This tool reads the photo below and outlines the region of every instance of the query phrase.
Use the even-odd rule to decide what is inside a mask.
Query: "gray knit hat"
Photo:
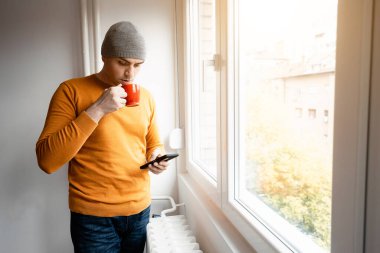
[[[145,60],[145,43],[144,39],[131,22],[122,21],[112,25],[107,32],[104,39],[102,44],[101,51],[102,56],[107,57],[121,57],[137,59]]]

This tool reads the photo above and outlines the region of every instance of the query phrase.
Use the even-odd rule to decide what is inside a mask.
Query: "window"
[[[192,127],[188,144],[191,159],[210,175],[213,169],[216,173],[221,166],[222,179],[213,173],[216,184],[223,184],[222,201],[226,199],[224,193],[228,193],[228,203],[221,205],[222,209],[234,208],[253,226],[259,226],[273,237],[289,251],[298,252],[329,252],[331,247],[332,173],[334,140],[333,131],[335,125],[334,118],[337,6],[337,0],[330,1],[274,0],[265,1],[255,0],[225,0],[226,6],[221,12],[220,22],[227,27],[221,35],[221,44],[226,43],[226,50],[221,52],[221,70],[220,77],[212,54],[207,58],[216,72],[210,72],[215,77],[214,102],[215,124],[212,128],[216,133],[214,143],[216,158],[214,164],[216,168],[205,162],[199,154],[202,150],[199,140],[202,119],[199,107],[202,103],[199,95],[201,91],[213,91],[205,87],[204,71],[205,67],[199,49],[199,25],[202,21],[199,15],[201,0],[192,0],[190,6],[191,32],[192,81],[187,85],[192,87],[190,91],[191,104],[188,108],[191,113]],[[220,24],[216,22],[214,37],[216,45],[214,55],[219,55],[217,43],[219,39],[216,27]],[[228,162],[218,161],[219,156],[228,158]],[[218,143],[219,136],[226,145]],[[219,1],[215,0],[213,5],[218,6]],[[214,8],[216,21],[218,10]],[[355,103],[357,112],[360,105]]]
[[[190,1],[191,9],[191,56],[192,60],[191,65],[191,74],[189,78],[191,83],[191,122],[192,149],[191,156],[192,163],[196,168],[201,170],[209,179],[215,183],[217,178],[217,167],[218,161],[217,142],[218,126],[219,128],[217,113],[219,94],[218,46],[216,23],[216,4],[215,0],[200,0],[198,1]]]
[[[232,136],[235,144],[232,157],[235,162],[228,170],[233,170],[233,199],[242,207],[249,211],[254,219],[259,220],[289,248],[298,249],[312,245],[318,251],[330,250],[330,238],[332,157],[332,135],[326,136],[333,126],[332,121],[327,127],[317,121],[317,110],[324,108],[333,111],[335,47],[327,46],[335,44],[337,1],[315,1],[306,3],[300,0],[281,1],[239,0],[234,22],[236,31],[233,41],[235,47],[232,54],[236,60],[234,66],[235,81],[227,84],[236,90],[235,101],[228,101],[229,113],[228,118],[234,119],[235,124],[234,131],[228,130],[228,135]],[[218,100],[220,83],[217,65],[218,51],[217,47],[218,35],[216,27],[216,0],[211,0],[191,1],[191,92],[191,159],[196,166],[200,168],[216,181],[218,160],[218,111],[222,111]],[[302,108],[308,108],[306,118],[302,117]],[[300,240],[288,235],[297,235]]]
[[[236,38],[238,46],[237,54],[239,70],[236,84],[239,103],[235,111],[235,119],[239,123],[234,133],[238,141],[235,185],[236,183],[235,199],[251,212],[253,216],[262,222],[290,248],[304,252],[323,252],[330,250],[332,171],[332,135],[326,142],[323,126],[317,119],[317,108],[328,108],[333,111],[334,98],[325,93],[327,81],[328,90],[334,90],[334,76],[335,47],[326,47],[336,42],[337,1],[328,1],[274,0],[265,1],[255,0],[239,0],[238,5],[238,33]],[[294,107],[299,118],[303,113],[298,106],[309,107],[307,116],[309,120],[302,123],[294,118]],[[282,90],[276,87],[282,83]]]
[[[302,118],[303,110],[302,108],[296,108],[295,111],[297,119],[298,118]]]

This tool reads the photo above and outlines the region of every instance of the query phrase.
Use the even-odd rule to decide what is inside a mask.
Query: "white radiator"
[[[185,204],[175,204],[174,200],[169,196],[157,197],[159,196],[151,198],[154,200],[161,200],[165,199],[171,201],[172,208],[161,211],[161,217],[151,218],[147,226],[147,239],[146,252],[149,253],[204,253],[199,249],[199,245],[188,224],[184,215],[167,216],[166,214],[175,211],[177,206],[183,205]]]

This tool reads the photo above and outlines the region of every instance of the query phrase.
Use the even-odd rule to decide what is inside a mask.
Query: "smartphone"
[[[148,168],[149,164],[152,164],[152,166],[155,162],[160,163],[158,162],[165,160],[163,161],[168,161],[180,155],[176,153],[172,153],[174,154],[166,154],[162,156],[158,157],[154,160],[147,163],[141,166],[140,165],[140,169],[144,169]]]

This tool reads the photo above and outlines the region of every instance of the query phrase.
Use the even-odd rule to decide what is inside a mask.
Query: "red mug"
[[[139,105],[140,95],[140,86],[137,84],[128,83],[123,85],[122,86],[127,94],[126,101],[126,106],[135,106]]]

